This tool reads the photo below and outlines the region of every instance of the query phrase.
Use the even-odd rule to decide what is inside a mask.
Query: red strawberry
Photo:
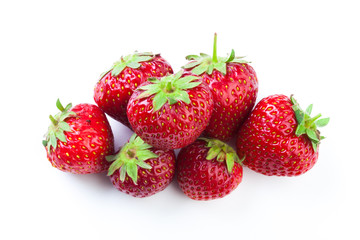
[[[135,197],[147,197],[164,190],[171,182],[175,172],[175,154],[173,150],[168,150],[166,151],[157,149],[147,144],[135,134],[133,134],[128,143],[124,145],[120,151],[116,155],[108,156],[107,159],[113,162],[110,167],[108,173],[113,184],[119,191],[124,192]]]
[[[283,95],[273,95],[261,100],[240,129],[237,140],[237,152],[240,157],[245,157],[244,164],[253,170],[266,175],[289,176],[296,176],[304,173],[313,167],[317,160],[320,140],[323,139],[316,127],[324,127],[329,121],[329,118],[317,119],[322,115],[317,115],[311,119],[312,104],[304,112],[300,107],[293,97],[289,98]]]
[[[137,89],[131,97],[127,108],[127,112],[130,123],[136,134],[140,136],[145,142],[157,148],[164,149],[172,149],[181,148],[195,141],[204,130],[209,122],[213,107],[213,102],[210,90],[207,85],[197,80],[198,77],[184,74],[180,71],[175,75],[171,75],[161,78],[151,78]]]
[[[46,135],[46,139],[43,143],[47,151],[47,156],[52,165],[60,170],[77,174],[81,174],[96,173],[104,171],[108,169],[109,165],[105,158],[106,155],[113,154],[114,148],[114,140],[112,131],[105,115],[101,109],[94,105],[90,104],[79,104],[72,108],[71,102],[64,109],[59,100],[57,100],[56,106],[61,112],[55,115],[54,117],[50,115],[51,124]]]
[[[112,68],[101,76],[95,87],[94,94],[94,100],[101,109],[111,117],[129,127],[131,127],[126,116],[126,108],[129,99],[135,89],[142,83],[146,81],[148,77],[161,77],[173,73],[171,66],[159,55],[155,55],[151,53],[134,53],[134,54],[123,57],[117,62],[115,62]]]
[[[217,57],[216,42],[217,36],[215,33],[213,55],[211,56],[201,53],[200,56],[192,55],[187,56],[186,59],[193,60],[183,67],[189,70],[194,74],[200,76],[202,81],[209,85],[214,99],[214,111],[209,124],[205,131],[207,136],[225,141],[229,139],[236,134],[239,127],[250,112],[254,105],[256,100],[258,89],[258,82],[255,71],[242,57],[235,57],[234,49],[227,58]]]
[[[181,189],[187,196],[195,200],[210,200],[224,197],[234,190],[239,185],[242,180],[243,168],[242,170],[241,161],[232,147],[219,140],[201,138],[180,151],[177,160],[177,179]]]

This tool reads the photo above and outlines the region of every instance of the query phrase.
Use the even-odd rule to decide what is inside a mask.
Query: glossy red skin
[[[198,140],[188,146],[180,150],[177,160],[177,180],[182,191],[190,198],[196,200],[211,200],[221,198],[231,193],[242,181],[243,169],[241,165],[235,162],[231,174],[229,174],[225,162],[219,162],[215,159],[211,160],[205,160],[209,149],[206,145],[206,142],[202,140]]]
[[[226,69],[226,75],[224,75],[215,69],[210,75],[205,72],[200,76],[203,82],[209,85],[214,99],[214,111],[208,126],[205,131],[205,136],[218,139],[223,141],[227,141],[236,134],[239,128],[252,109],[255,104],[258,91],[258,82],[256,74],[253,68],[249,64],[232,63],[228,63]]]
[[[147,143],[159,149],[175,149],[184,147],[195,141],[205,129],[210,119],[213,109],[213,102],[210,90],[206,84],[202,83],[193,89],[187,89],[191,103],[187,104],[182,101],[172,105],[166,104],[154,114],[153,110],[152,97],[139,99],[136,97],[143,91],[135,91],[129,102],[127,110],[128,117],[131,125],[136,134]],[[145,83],[142,85],[146,85],[150,83]]]
[[[110,164],[105,160],[105,156],[113,154],[114,150],[114,138],[108,121],[103,111],[95,105],[89,104],[80,104],[75,106],[70,111],[76,112],[76,117],[70,117],[65,120],[69,125],[71,129],[71,132],[64,132],[67,142],[57,141],[57,148],[47,155],[48,159],[54,167],[66,172],[77,174],[86,174],[103,172],[107,170]]]
[[[140,67],[136,69],[125,67],[123,71],[117,76],[112,76],[112,71],[110,71],[101,78],[97,83],[94,90],[94,99],[97,105],[107,114],[116,120],[131,128],[126,113],[126,108],[129,100],[133,92],[136,88],[150,77],[160,77],[174,73],[169,63],[159,55],[149,61],[140,63]]]
[[[153,148],[150,150],[159,156],[159,157],[155,159],[149,159],[144,161],[152,167],[151,169],[143,169],[138,166],[138,177],[137,184],[134,183],[132,179],[126,176],[124,182],[120,182],[120,169],[115,171],[110,177],[112,184],[120,191],[135,197],[141,198],[151,196],[159,192],[164,190],[171,182],[174,176],[175,172],[175,154],[173,150],[168,150],[166,151]]]
[[[244,165],[257,172],[270,176],[274,175],[281,176],[296,176],[304,173],[311,169],[318,159],[318,151],[314,152],[311,142],[306,135],[296,136],[295,133],[297,127],[297,123],[290,99],[286,96],[282,95],[273,95],[261,100],[256,106],[253,111],[240,129],[237,139],[237,153],[241,159],[245,154]]]

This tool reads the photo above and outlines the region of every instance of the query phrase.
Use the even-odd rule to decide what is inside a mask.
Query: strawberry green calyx
[[[240,163],[241,165],[245,158],[245,155],[241,160],[238,156],[236,152],[232,147],[225,143],[217,139],[199,138],[199,139],[204,141],[208,144],[205,146],[210,148],[207,154],[206,160],[211,160],[215,158],[216,158],[217,161],[221,162],[225,161],[226,163],[229,174],[231,174],[235,162]]]
[[[217,54],[217,34],[215,33],[214,37],[213,52],[213,56],[210,56],[201,52],[199,56],[197,55],[190,55],[186,56],[186,59],[192,61],[182,67],[185,69],[192,69],[191,72],[197,75],[200,75],[206,72],[208,74],[212,74],[213,70],[215,69],[219,71],[223,74],[226,75],[226,69],[227,63],[233,62],[236,63],[250,63],[242,58],[245,58],[243,57],[237,57],[235,56],[235,52],[232,48],[230,55],[227,57],[218,57]]]
[[[146,143],[139,137],[135,134],[133,134],[128,143],[126,143],[116,155],[111,155],[106,157],[107,162],[112,162],[109,168],[108,172],[108,176],[112,175],[116,170],[120,169],[120,181],[124,182],[126,175],[128,175],[132,179],[135,184],[137,184],[138,172],[138,167],[145,169],[151,169],[152,167],[144,161],[153,158],[158,158],[159,156],[151,151],[152,146]]]
[[[302,110],[297,102],[291,94],[290,98],[293,105],[292,107],[295,113],[295,116],[297,120],[298,124],[297,128],[295,132],[296,136],[301,136],[299,135],[305,134],[308,136],[311,141],[314,152],[316,152],[321,140],[325,138],[326,137],[320,136],[320,131],[316,128],[318,127],[322,127],[326,126],[329,122],[330,118],[323,118],[319,119],[321,116],[321,114],[316,115],[315,117],[311,117],[310,114],[311,114],[313,105],[311,103],[304,112],[303,110]]]
[[[51,121],[51,125],[50,125],[46,134],[45,135],[45,140],[42,142],[45,147],[47,147],[48,152],[50,153],[50,147],[51,147],[55,150],[57,146],[57,140],[59,140],[63,142],[66,142],[66,138],[64,132],[69,131],[67,132],[71,131],[70,127],[65,121],[67,118],[72,117],[76,115],[74,112],[70,111],[72,104],[70,103],[64,108],[59,99],[57,99],[56,105],[60,112],[54,116],[50,115],[49,117]]]
[[[154,95],[153,104],[153,111],[157,111],[167,102],[171,105],[176,103],[182,101],[189,105],[190,99],[188,94],[186,91],[187,89],[191,89],[201,84],[201,81],[193,81],[199,79],[199,77],[188,75],[190,76],[181,77],[184,71],[180,71],[173,75],[169,75],[164,77],[160,79],[154,78],[147,78],[150,84],[137,88],[140,90],[145,90],[138,97],[138,99],[144,98],[149,96]]]
[[[140,67],[141,66],[140,62],[146,62],[151,60],[157,55],[150,52],[145,52],[141,53],[135,52],[136,53],[125,56],[122,56],[119,61],[115,62],[112,67],[109,71],[105,72],[101,75],[101,78],[110,71],[112,71],[111,74],[114,77],[118,76],[123,70],[127,67],[135,69]]]

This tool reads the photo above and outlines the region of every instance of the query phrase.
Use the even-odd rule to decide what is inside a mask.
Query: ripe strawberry
[[[146,143],[139,137],[135,134],[133,134],[128,143],[124,145],[120,151],[116,155],[108,156],[106,160],[113,162],[110,167],[108,173],[113,184],[119,191],[124,192],[132,196],[140,198],[150,196],[163,190],[170,184],[175,172],[175,154],[173,150],[168,150],[166,151],[154,148]]]
[[[217,36],[215,33],[214,41],[213,56],[201,53],[200,56],[192,55],[187,56],[186,59],[191,61],[183,67],[196,75],[200,76],[202,81],[209,85],[214,99],[214,110],[209,124],[205,131],[207,136],[225,141],[229,139],[236,134],[239,127],[250,112],[254,105],[256,100],[258,89],[258,82],[255,71],[242,57],[235,57],[235,53],[233,49],[227,58],[217,57]]]
[[[239,185],[242,180],[243,168],[242,170],[241,162],[233,148],[220,140],[200,138],[198,140],[186,147],[180,150],[177,160],[177,179],[181,189],[187,196],[195,200],[210,200],[224,197],[234,190]]]
[[[206,127],[210,119],[213,108],[213,100],[208,86],[200,81],[197,81],[198,77],[186,74],[181,71],[175,75],[171,75],[161,78],[149,78],[147,82],[141,85],[134,93],[130,99],[127,109],[127,113],[130,123],[136,134],[140,136],[145,142],[157,148],[164,149],[172,149],[181,148],[195,141]]]
[[[146,81],[148,77],[161,77],[173,73],[171,66],[159,54],[155,55],[151,53],[139,53],[135,52],[134,54],[123,57],[117,62],[115,62],[112,68],[101,76],[100,80],[97,83],[94,90],[94,100],[101,109],[111,117],[129,127],[131,127],[126,116],[126,107],[129,99],[135,89],[142,83]]]
[[[114,140],[112,131],[105,115],[101,109],[94,105],[90,104],[79,104],[72,108],[71,102],[64,108],[58,99],[56,105],[61,112],[55,115],[54,117],[50,115],[51,124],[46,135],[46,140],[42,141],[47,151],[47,158],[55,168],[68,172],[78,174],[98,173],[107,170],[109,165],[105,158],[106,155],[113,154],[114,148]]]
[[[316,127],[324,127],[329,121],[329,118],[318,119],[321,115],[319,114],[312,118],[310,117],[312,106],[311,104],[304,113],[294,98],[281,95],[273,95],[261,100],[240,129],[237,140],[237,152],[240,157],[245,157],[244,164],[254,171],[267,175],[288,176],[296,176],[304,173],[313,167],[317,160],[320,140],[323,139]]]

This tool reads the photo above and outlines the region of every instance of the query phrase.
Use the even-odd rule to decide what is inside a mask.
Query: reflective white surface
[[[230,237],[241,239],[359,239],[358,223],[351,218],[359,216],[359,159],[357,151],[359,131],[358,88],[356,84],[360,82],[358,23],[360,18],[354,1],[346,0],[340,3],[331,1],[304,1],[297,3],[286,1],[153,1],[105,1],[98,3],[87,1],[63,1],[58,3],[46,1],[16,1],[0,3],[1,36],[0,40],[1,112],[1,201],[0,208],[2,224],[0,239],[110,239],[216,239]],[[214,31],[218,33],[218,55],[225,56],[233,48],[237,55],[246,55],[257,73],[259,81],[259,99],[275,93],[293,94],[304,108],[313,102],[313,114],[320,113],[331,118],[329,125],[321,131],[326,138],[321,145],[318,163],[307,174],[294,178],[266,177],[245,168],[243,181],[235,191],[225,198],[207,202],[196,202],[186,197],[174,182],[164,191],[150,198],[136,199],[119,192],[113,187],[105,174],[82,176],[68,174],[51,167],[41,143],[49,122],[48,115],[56,113],[55,101],[59,97],[63,103],[93,103],[93,88],[100,74],[108,69],[120,57],[136,50],[159,52],[167,59],[176,71],[186,63],[185,56],[202,52],[211,54]],[[130,137],[132,131],[110,119],[118,148]]]

